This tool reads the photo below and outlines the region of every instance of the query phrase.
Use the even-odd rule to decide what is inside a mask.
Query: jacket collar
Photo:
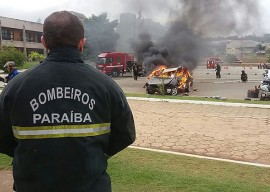
[[[82,58],[81,53],[76,47],[68,46],[62,46],[53,49],[49,51],[47,58],[45,60],[49,62],[66,62],[79,63],[83,63],[83,62]]]

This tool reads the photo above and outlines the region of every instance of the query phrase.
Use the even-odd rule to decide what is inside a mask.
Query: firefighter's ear
[[[47,47],[45,43],[44,37],[42,35],[41,38],[41,42],[45,48],[46,50],[47,48]]]
[[[85,44],[86,44],[86,38],[82,38],[84,39],[81,39],[78,46],[78,50],[81,52],[83,52]]]

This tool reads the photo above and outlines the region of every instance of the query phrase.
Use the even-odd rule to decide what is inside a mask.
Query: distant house
[[[41,42],[41,38],[43,30],[43,24],[39,23],[21,20],[10,18],[0,16],[0,47],[5,46],[13,46],[18,49],[24,52],[25,56],[26,55],[33,51],[43,54],[44,52],[44,48]]]
[[[226,46],[226,52],[227,56],[229,54],[236,55],[238,57],[242,57],[244,55],[252,53],[254,49],[260,42],[255,41],[251,40],[232,40],[228,42]]]

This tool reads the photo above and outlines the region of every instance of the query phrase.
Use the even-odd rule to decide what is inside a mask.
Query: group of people
[[[48,53],[45,60],[32,68],[19,74],[14,69],[15,63],[7,62],[8,70],[14,71],[6,78],[0,78],[7,83],[0,96],[0,152],[13,158],[13,168],[14,190],[20,192],[46,192],[51,191],[72,192],[76,191],[85,192],[111,192],[111,181],[107,171],[108,159],[127,147],[135,141],[136,135],[133,115],[124,93],[116,83],[109,77],[83,62],[81,55],[86,41],[83,24],[79,18],[70,11],[59,11],[51,14],[45,19],[41,41]]]
[[[267,68],[267,64],[265,63],[259,63],[258,65],[258,69],[266,69]]]
[[[218,63],[215,69],[216,73],[216,78],[219,79],[221,78],[221,73],[220,75],[221,69],[221,67]],[[246,82],[248,80],[248,76],[246,72],[244,71],[246,70],[242,70],[241,73],[241,78],[242,82]]]

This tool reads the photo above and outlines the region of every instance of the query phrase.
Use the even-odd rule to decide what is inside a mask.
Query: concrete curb
[[[186,100],[168,99],[164,99],[152,98],[134,97],[127,97],[127,99],[134,100],[143,101],[147,101],[164,102],[177,103],[194,104],[212,105],[220,106],[224,106],[241,107],[259,108],[261,108],[270,109],[270,105],[255,104],[237,103],[218,102],[203,101],[191,100]]]
[[[259,108],[270,109],[270,105],[254,104],[236,103],[218,102],[203,101],[191,100],[186,100],[168,99],[164,99],[152,98],[134,97],[127,97],[127,99],[134,100],[143,101],[147,101],[164,102],[177,103],[194,104],[212,105],[221,106],[225,106],[242,107]],[[0,90],[0,94],[2,91],[3,90]]]
[[[142,150],[156,152],[170,154],[184,156],[196,158],[211,160],[227,162],[231,163],[235,163],[244,165],[257,166],[257,167],[270,168],[270,165],[257,163],[246,162],[244,161],[239,161],[227,159],[218,158],[214,157],[210,157],[197,155],[184,153],[170,151],[154,149],[141,147],[133,146],[129,146],[129,148],[137,149]]]

